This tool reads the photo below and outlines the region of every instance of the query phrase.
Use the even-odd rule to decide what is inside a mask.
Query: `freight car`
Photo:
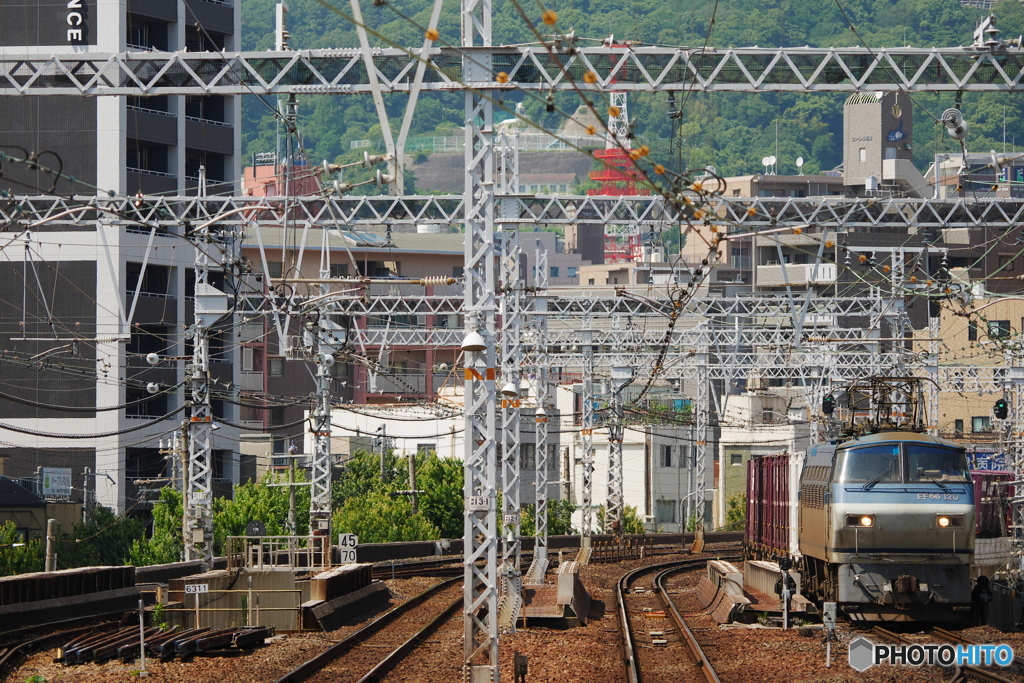
[[[957,444],[921,433],[890,428],[848,439],[816,444],[804,457],[770,456],[749,461],[745,552],[750,559],[791,559],[800,573],[801,593],[817,601],[836,602],[852,621],[957,621],[970,612],[970,573],[975,537],[975,496],[964,449]]]

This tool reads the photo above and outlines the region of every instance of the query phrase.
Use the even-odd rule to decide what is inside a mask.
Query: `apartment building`
[[[192,349],[185,332],[194,321],[194,250],[182,230],[152,231],[122,216],[87,214],[39,221],[32,231],[17,233],[5,247],[0,279],[8,295],[0,304],[0,340],[7,351],[0,365],[0,439],[0,461],[6,476],[31,480],[39,466],[73,469],[73,499],[82,500],[85,487],[95,488],[97,502],[121,511],[144,509],[148,491],[170,481],[174,471],[167,447],[186,412],[181,388]],[[9,156],[37,153],[40,167],[6,161],[0,189],[20,195],[186,195],[200,192],[238,194],[237,171],[240,148],[240,98],[220,96],[98,97],[30,96],[4,98],[0,104],[0,143]],[[0,53],[42,56],[59,53],[240,49],[240,12],[238,0],[39,0],[0,4]],[[234,339],[229,317],[211,340],[210,379],[222,388],[234,386]],[[223,423],[214,434],[214,477],[223,492],[237,477],[237,430]],[[216,414],[229,421],[237,419],[230,390],[213,403]],[[210,283],[223,289],[225,276],[215,266]],[[155,365],[145,358],[157,353]]]

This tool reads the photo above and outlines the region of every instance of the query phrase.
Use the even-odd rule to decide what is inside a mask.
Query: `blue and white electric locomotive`
[[[880,430],[860,437],[813,446],[807,454],[799,481],[799,561],[803,592],[824,601],[835,601],[851,620],[880,621],[950,621],[962,618],[970,610],[970,571],[973,555],[975,530],[973,489],[964,448],[952,442],[914,431]]]

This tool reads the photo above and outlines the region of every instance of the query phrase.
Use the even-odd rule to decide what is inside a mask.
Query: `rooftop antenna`
[[[803,175],[802,171],[802,167],[804,164],[804,160],[802,156],[797,158],[795,163],[798,169],[799,175],[801,176]]]

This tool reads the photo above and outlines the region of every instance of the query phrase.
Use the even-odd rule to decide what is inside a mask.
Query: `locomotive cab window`
[[[946,482],[956,482],[961,483],[970,481],[966,456],[964,450],[926,443],[905,443],[902,452],[899,444],[883,444],[849,449],[837,454],[836,480],[842,483],[862,484],[867,488],[884,483],[916,483],[932,481],[942,484]]]
[[[899,482],[901,473],[899,446],[895,444],[884,444],[850,449],[843,452],[837,468],[838,480],[843,483],[888,483]]]
[[[950,482],[969,482],[968,466],[965,453],[959,450],[936,446],[921,444],[908,444],[907,451],[907,482],[935,481]]]

